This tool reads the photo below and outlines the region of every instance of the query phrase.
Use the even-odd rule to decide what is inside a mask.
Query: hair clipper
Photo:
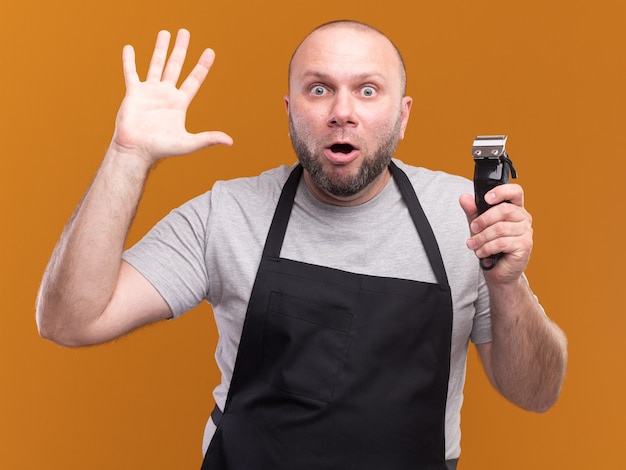
[[[479,215],[485,212],[492,206],[486,203],[484,198],[486,193],[499,185],[509,183],[510,177],[517,178],[517,173],[505,150],[507,135],[492,135],[490,136],[476,136],[472,149],[472,154],[475,163],[474,178],[475,201],[477,206]],[[487,258],[480,259],[480,265],[483,270],[489,270],[494,268],[497,263],[498,259],[502,254],[494,254]]]

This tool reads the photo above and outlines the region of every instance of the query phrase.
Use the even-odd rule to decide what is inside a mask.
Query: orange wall
[[[622,348],[626,317],[616,298],[624,285],[624,147],[626,63],[624,28],[626,5],[622,0],[572,1],[496,1],[492,0],[402,1],[359,0],[303,2],[111,0],[107,2],[6,0],[0,18],[1,141],[0,198],[2,216],[0,274],[0,468],[117,469],[198,469],[202,427],[212,405],[211,391],[218,378],[212,361],[215,335],[209,307],[204,306],[175,322],[153,326],[107,345],[79,350],[63,349],[38,338],[34,321],[34,300],[41,275],[57,237],[97,167],[112,132],[116,110],[123,95],[121,48],[127,42],[136,46],[140,72],[145,70],[157,30],[187,27],[192,31],[192,59],[207,45],[218,51],[215,67],[191,108],[188,124],[191,130],[222,129],[235,137],[234,147],[209,149],[199,154],[162,163],[152,176],[130,238],[135,240],[172,207],[209,188],[215,179],[254,174],[273,165],[293,162],[282,101],[286,86],[286,64],[295,45],[313,26],[328,20],[348,17],[370,22],[389,34],[405,55],[409,76],[409,93],[416,99],[406,140],[400,145],[399,156],[408,162],[471,176],[473,165],[469,149],[475,134],[508,133],[510,152],[527,192],[527,206],[535,217],[535,249],[529,272],[532,285],[549,313],[567,332],[570,342],[570,367],[561,400],[551,412],[541,416],[525,413],[504,402],[487,385],[472,349],[463,424],[463,469],[588,469],[612,467],[622,458],[626,407],[623,400],[625,356]]]

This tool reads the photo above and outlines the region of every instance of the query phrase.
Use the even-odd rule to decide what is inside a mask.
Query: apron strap
[[[221,421],[223,416],[223,412],[220,409],[216,404],[211,414],[211,418],[216,427],[219,427]]]
[[[446,460],[446,466],[447,470],[456,470],[458,463],[459,459],[452,459],[450,460]]]
[[[443,261],[434,233],[425,215],[408,177],[392,160],[388,166],[400,190],[423,244],[438,283],[442,286],[448,287],[448,280]],[[263,253],[263,257],[267,259],[275,259],[279,258],[295,196],[303,170],[301,165],[297,164],[292,171],[287,180],[281,193],[269,231]]]
[[[421,239],[430,262],[438,283],[442,286],[448,287],[448,279],[443,261],[436,238],[409,179],[405,172],[400,169],[392,160],[389,167],[402,194]]]
[[[276,259],[280,257],[280,253],[290,216],[299,183],[304,168],[298,163],[292,171],[283,187],[274,215],[268,234],[263,253],[263,258],[268,259]]]

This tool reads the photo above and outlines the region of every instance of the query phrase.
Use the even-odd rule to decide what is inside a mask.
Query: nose
[[[332,101],[331,107],[328,120],[328,125],[331,127],[341,127],[350,126],[354,127],[358,125],[358,119],[356,113],[354,98],[352,96],[347,90],[338,90]]]

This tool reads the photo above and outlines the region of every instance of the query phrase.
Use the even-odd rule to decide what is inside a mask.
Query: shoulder
[[[217,180],[210,190],[191,199],[172,211],[172,214],[176,214],[206,220],[209,216],[214,217],[216,212],[228,212],[237,207],[241,209],[253,210],[257,207],[265,207],[273,201],[277,201],[283,186],[294,166],[282,165],[282,166],[268,170],[256,176],[235,178],[228,180]]]
[[[442,239],[454,238],[454,244],[461,244],[464,250],[465,239],[469,236],[469,231],[466,216],[461,207],[459,201],[460,196],[465,193],[473,194],[473,183],[466,178],[439,171],[435,171],[424,168],[408,165],[395,159],[395,162],[407,175],[412,184],[419,201],[435,233]]]
[[[285,182],[292,170],[294,166],[282,165],[281,166],[268,170],[256,176],[250,177],[243,177],[222,181],[217,181],[214,185],[212,191],[214,195],[225,197],[242,197],[246,198],[250,196],[261,195],[272,195],[280,193]]]
[[[268,229],[283,187],[293,168],[292,166],[283,165],[279,167],[266,171],[257,176],[251,177],[244,177],[223,181],[219,181],[215,183],[206,202],[209,206],[207,219],[208,227],[212,234],[214,240],[221,240],[231,238],[240,239],[244,237],[242,230],[253,236],[263,238],[265,233]],[[239,237],[232,237],[233,233],[238,233]]]
[[[473,185],[472,181],[464,177],[440,171],[432,170],[407,164],[398,159],[394,159],[395,164],[406,173],[414,188],[419,198],[422,194],[427,196],[431,194],[438,197],[457,197],[464,193],[473,193]]]

